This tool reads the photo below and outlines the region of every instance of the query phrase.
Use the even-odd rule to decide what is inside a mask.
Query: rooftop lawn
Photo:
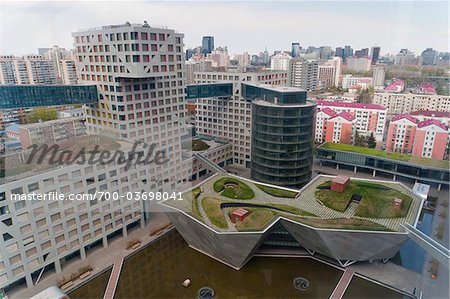
[[[229,198],[236,199],[242,199],[240,200],[250,199],[254,198],[255,194],[251,187],[246,184],[240,180],[234,178],[228,177],[223,177],[214,182],[213,187],[215,192],[221,193],[221,195]]]
[[[259,184],[256,184],[257,187],[266,193],[273,196],[278,197],[295,198],[298,193],[298,192],[291,191],[277,188],[267,186]]]
[[[386,151],[363,147],[355,146],[344,144],[330,143],[328,142],[323,144],[318,148],[323,149],[328,149],[356,153],[380,157],[399,161],[408,162],[414,164],[425,166],[447,169],[450,167],[450,161],[444,160],[437,160],[428,158],[424,158],[412,156],[408,154],[394,153],[387,153]]]
[[[203,151],[209,149],[210,147],[206,142],[200,139],[193,139],[192,141],[183,143],[182,146],[182,148],[186,150],[199,151]]]
[[[219,228],[224,228],[224,229],[228,228],[227,221],[226,223],[225,217],[221,208],[220,207],[221,200],[214,198],[207,197],[203,199],[202,199],[201,203],[204,210],[212,224],[218,227]]]
[[[322,189],[331,186],[331,181],[327,181],[316,188],[315,194],[316,198],[322,202],[325,206],[343,213],[351,201],[351,197],[355,194],[361,195],[362,197],[355,212],[356,216],[371,218],[391,218],[406,217],[409,209],[412,202],[412,198],[386,186],[381,184],[357,181],[351,181],[349,185],[343,193],[326,189]],[[399,198],[403,199],[401,210],[394,208],[394,198]]]
[[[242,221],[236,221],[235,226],[238,231],[244,231],[261,230],[265,228],[266,226],[270,224],[273,219],[278,213],[272,210],[267,209],[263,208],[244,208],[251,213]],[[233,211],[238,208],[231,208],[229,211],[230,218]]]

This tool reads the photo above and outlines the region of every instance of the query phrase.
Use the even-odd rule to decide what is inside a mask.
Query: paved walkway
[[[138,249],[156,239],[158,235],[151,236],[152,232],[159,230],[161,228],[170,224],[169,219],[162,213],[152,213],[147,224],[144,228],[139,228],[129,231],[128,237],[119,237],[109,241],[108,248],[101,248],[88,252],[87,258],[84,260],[79,259],[73,262],[66,263],[63,267],[63,272],[58,274],[53,272],[44,274],[39,283],[31,288],[24,287],[15,289],[7,294],[10,299],[20,299],[29,298],[51,286],[55,286],[58,280],[64,276],[68,276],[87,264],[93,268],[91,276],[88,279],[102,272],[113,265],[115,261],[127,256],[135,251],[131,250],[126,250],[127,244],[131,239],[139,239],[142,245]],[[85,281],[77,279],[71,288],[64,292],[69,292],[77,287]]]
[[[116,291],[117,285],[119,281],[120,276],[123,264],[124,258],[121,258],[121,259],[115,262],[112,269],[106,289],[105,293],[104,294],[103,299],[113,299]]]
[[[344,272],[334,290],[329,298],[332,299],[341,299],[343,296],[349,285],[352,278],[356,271],[350,268],[347,268]]]

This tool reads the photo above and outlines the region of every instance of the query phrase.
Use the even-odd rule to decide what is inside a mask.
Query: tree
[[[35,123],[40,121],[46,121],[53,120],[57,119],[57,110],[53,108],[36,108],[31,111],[27,117],[27,122],[30,123]]]
[[[370,148],[375,148],[376,146],[376,140],[372,131],[370,135],[367,139],[367,146]]]
[[[357,146],[366,147],[366,138],[363,136],[359,134],[358,130],[355,131],[354,145]]]

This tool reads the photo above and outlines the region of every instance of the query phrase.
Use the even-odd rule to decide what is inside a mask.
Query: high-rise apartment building
[[[204,36],[202,40],[202,46],[201,50],[204,55],[211,53],[214,49],[214,37],[212,36]]]
[[[436,65],[438,58],[438,51],[434,50],[431,48],[427,48],[421,53],[422,61],[423,65]]]
[[[15,57],[11,55],[0,56],[0,84],[57,84],[57,72],[52,62],[39,55],[26,55],[22,57]]]
[[[196,99],[196,126],[197,134],[212,137],[216,137],[230,141],[233,145],[234,156],[232,162],[249,168],[251,164],[251,136],[252,114],[252,107],[251,102],[245,99],[241,93],[241,83],[259,83],[280,86],[288,86],[288,73],[285,71],[262,71],[258,72],[195,72],[195,83],[208,83],[229,82],[233,82],[233,96],[230,98],[218,98]]]
[[[69,51],[63,48],[61,48],[57,46],[53,46],[52,48],[46,49],[40,49],[41,54],[43,51],[43,57],[48,60],[52,61],[54,68],[57,72],[59,81],[65,84],[75,84],[76,82],[69,83],[65,83],[63,77],[64,76],[63,72],[64,72],[63,68],[62,61],[71,61],[72,59],[72,55],[71,51]],[[67,72],[66,74],[65,73],[67,79]],[[64,71],[67,71],[67,67],[66,70]]]
[[[371,54],[370,52],[371,60],[371,64],[373,65],[377,63],[380,57],[380,52],[381,48],[377,46],[375,46],[371,48]]]
[[[70,139],[62,146],[66,150],[78,151],[85,146],[89,152],[97,144],[99,151],[105,150],[109,152],[110,163],[76,163],[64,166],[35,164],[22,166],[25,153],[8,159],[0,193],[0,227],[2,231],[0,246],[2,257],[0,264],[0,288],[19,282],[25,282],[30,288],[35,283],[37,274],[50,267],[60,274],[64,263],[79,256],[84,260],[91,249],[97,246],[107,247],[109,239],[118,234],[127,235],[128,228],[139,224],[143,226],[149,211],[148,202],[126,199],[110,201],[94,196],[97,191],[106,191],[119,194],[119,199],[128,194],[144,190],[173,192],[186,182],[192,170],[181,159],[181,136],[185,134],[185,97],[183,35],[172,30],[127,23],[80,31],[73,33],[76,61],[82,83],[96,84],[98,89],[98,103],[89,105],[86,112],[88,136]],[[133,141],[141,141],[155,146],[154,150],[163,153],[168,160],[163,166],[152,163],[133,163],[129,169],[124,166],[123,159],[117,159],[115,151],[121,150],[124,157],[136,157],[136,151],[144,153],[150,150],[142,144]],[[91,195],[92,200],[16,201],[9,200],[13,194],[26,195],[34,192],[38,194],[58,193],[67,198],[72,195]],[[66,134],[64,128],[61,133]]]
[[[251,140],[251,177],[258,181],[275,184],[281,186],[295,188],[300,188],[310,181],[312,170],[312,162],[313,124],[315,112],[315,104],[307,101],[307,92],[298,88],[275,86],[263,84],[242,83],[242,95],[247,101],[251,101],[252,109]]]
[[[349,71],[360,72],[366,72],[370,70],[371,62],[371,58],[368,56],[354,56],[352,57],[348,57],[347,60],[348,69]]]
[[[290,67],[290,62],[292,58],[289,54],[285,52],[282,52],[277,54],[271,58],[271,69],[274,70],[288,71]]]
[[[59,63],[60,76],[62,83],[66,85],[70,85],[77,84],[78,79],[77,76],[76,66],[74,61],[70,60],[60,60]]]
[[[373,77],[373,83],[375,90],[383,90],[384,88],[385,76],[386,72],[385,67],[381,66],[377,66],[373,68],[373,74],[372,79]]]
[[[387,109],[383,106],[374,104],[351,103],[317,100],[317,108],[321,113],[316,120],[316,141],[320,143],[324,141],[327,134],[329,134],[327,124],[326,122],[337,115],[342,115],[342,121],[347,120],[353,125],[353,132],[357,131],[363,135],[369,135],[373,133],[375,138],[379,141],[383,140],[386,122]]]
[[[297,43],[292,43],[291,48],[291,55],[294,59],[295,58],[300,56],[300,49],[301,51],[300,43],[296,42]]]
[[[318,77],[319,65],[318,60],[308,60],[301,58],[291,59],[290,68],[290,86],[299,88],[303,89],[307,91],[313,91],[317,89],[318,81]]]
[[[388,119],[395,115],[404,114],[408,114],[413,111],[424,110],[442,112],[450,111],[450,96],[431,94],[423,94],[401,93],[375,92],[373,99],[373,103],[382,105],[388,109]]]
[[[185,181],[188,169],[182,169],[181,148],[181,137],[186,133],[185,116],[185,81],[183,39],[184,35],[171,29],[151,27],[147,24],[127,24],[107,26],[73,33],[76,60],[81,83],[94,83],[98,86],[100,98],[97,104],[90,105],[86,112],[87,131],[91,134],[108,134],[117,138],[154,144],[158,150],[164,151],[169,162],[163,166],[155,166],[147,171],[147,181],[158,182],[157,187],[173,190]],[[149,188],[155,188],[155,183]]]
[[[318,73],[318,84],[317,89],[327,89],[335,86],[335,73],[336,69],[333,65],[323,64],[319,64]]]
[[[430,119],[422,121],[411,115],[407,114],[401,114],[392,118],[389,127],[386,142],[386,152],[397,152],[411,154],[414,156],[442,160],[444,157],[448,142],[448,127],[444,124],[434,119]]]

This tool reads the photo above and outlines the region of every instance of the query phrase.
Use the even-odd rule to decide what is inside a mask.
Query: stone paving
[[[213,186],[215,181],[225,176],[218,174],[208,179],[201,184],[202,193],[197,199],[198,209],[205,223],[209,226],[221,231],[236,231],[235,225],[229,225],[228,229],[219,228],[214,226],[208,218],[201,204],[201,200],[206,197],[211,197],[226,201],[259,204],[283,204],[295,207],[314,214],[323,219],[346,218],[351,218],[371,221],[377,223],[395,231],[401,231],[401,223],[409,223],[413,225],[419,211],[421,199],[399,183],[382,181],[380,183],[409,196],[413,199],[407,216],[400,218],[371,218],[354,216],[358,205],[357,203],[351,203],[345,212],[340,212],[327,207],[317,200],[314,194],[320,184],[330,180],[331,178],[327,176],[318,176],[305,186],[296,198],[275,197],[268,194],[261,190],[252,182],[242,179],[244,183],[251,187],[255,194],[254,198],[250,200],[243,200],[233,199],[223,196],[219,193],[215,192]],[[191,212],[192,207],[184,203],[182,209],[188,212]],[[224,212],[224,218],[229,220],[226,210]],[[312,217],[310,216],[299,216],[302,217]]]

